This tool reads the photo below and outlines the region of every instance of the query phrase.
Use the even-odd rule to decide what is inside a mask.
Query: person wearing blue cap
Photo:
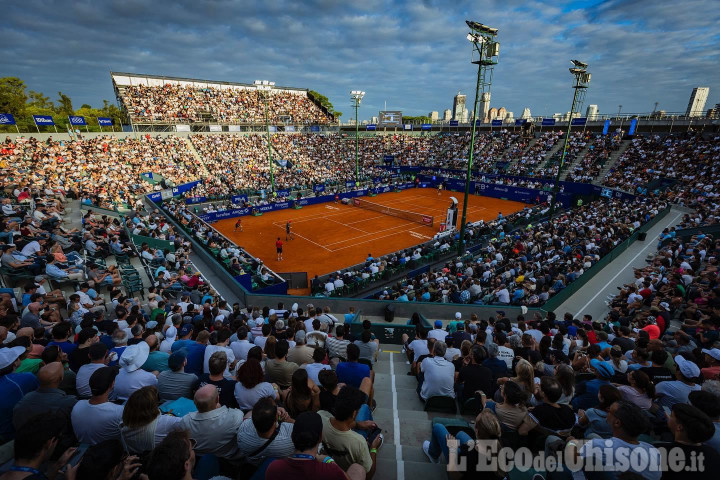
[[[448,333],[443,329],[443,324],[441,320],[436,320],[434,323],[434,329],[428,332],[428,338],[433,338],[439,341],[444,341]]]
[[[599,388],[603,385],[609,385],[611,380],[615,373],[614,365],[610,362],[594,358],[587,362],[587,370],[595,374],[595,378],[584,382],[580,382],[576,384],[575,396],[572,401],[572,405],[575,410],[582,409],[587,409],[593,407],[597,402]]]

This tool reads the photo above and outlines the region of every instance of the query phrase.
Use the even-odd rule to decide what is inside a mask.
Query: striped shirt
[[[329,358],[334,358],[338,357],[345,358],[347,354],[346,349],[350,342],[349,340],[341,339],[334,337],[330,337],[328,336],[325,342],[326,347],[329,352]]]

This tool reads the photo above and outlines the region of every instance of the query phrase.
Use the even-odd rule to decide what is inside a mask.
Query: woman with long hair
[[[239,367],[237,374],[237,382],[235,385],[235,397],[241,410],[248,411],[252,409],[255,404],[260,398],[271,397],[277,400],[279,397],[277,385],[264,381],[264,373],[259,361],[255,358],[248,358],[248,360]]]
[[[574,396],[575,390],[575,376],[573,368],[569,365],[565,364],[560,364],[555,367],[555,377],[562,387],[563,393],[557,403],[560,404],[570,404],[570,402]]]
[[[159,409],[159,394],[156,386],[145,386],[132,393],[126,403],[123,410],[121,430],[121,439],[127,451],[131,453],[143,453],[152,450],[166,437],[168,433],[178,428],[182,418],[163,414]]]
[[[284,405],[288,413],[292,418],[296,418],[301,413],[308,411],[318,411],[320,404],[319,398],[320,390],[309,377],[305,369],[297,369],[293,374],[291,380],[291,384],[284,396]]]
[[[529,393],[519,384],[511,379],[502,384],[499,390],[502,402],[487,401],[485,407],[495,413],[499,421],[509,429],[517,431],[519,434],[524,435],[537,425],[530,417],[526,405],[529,398]]]
[[[267,359],[272,359],[276,358],[275,349],[277,342],[277,338],[270,334],[267,338],[264,349],[264,353]]]
[[[625,359],[622,350],[619,345],[614,345],[610,350],[610,359],[612,363],[615,370],[620,373],[625,373],[628,368],[628,363]]]
[[[629,385],[616,385],[621,394],[623,399],[635,404],[639,407],[646,410],[652,406],[652,400],[655,395],[655,387],[647,374],[639,370],[635,370],[627,373],[627,378]]]

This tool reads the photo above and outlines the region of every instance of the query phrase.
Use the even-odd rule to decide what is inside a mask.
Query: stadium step
[[[620,158],[631,145],[631,140],[622,140],[621,144],[618,150],[611,153],[610,157],[598,175],[593,181],[592,183],[601,186],[607,173],[613,168],[614,168]]]
[[[571,163],[564,167],[560,177],[560,181],[565,181],[576,165],[581,162],[584,157],[590,150],[591,143],[592,142],[588,141],[586,146],[580,151],[576,157]]]
[[[202,172],[203,176],[208,176],[209,172],[205,163],[203,159],[199,154],[196,149],[189,137],[186,137],[185,140],[188,146],[189,150],[195,158],[197,162],[197,164],[202,166]]]
[[[535,145],[538,141],[538,137],[534,137],[529,143],[525,149],[519,154],[513,157],[509,163],[507,167],[508,171],[510,169],[518,163],[522,157],[526,155]]]

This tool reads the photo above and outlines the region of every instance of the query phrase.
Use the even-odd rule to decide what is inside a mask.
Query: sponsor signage
[[[377,126],[375,125],[377,124],[367,124],[366,127],[366,131],[375,131]]]
[[[317,125],[314,125],[310,126],[310,131],[313,132],[318,132],[320,131],[320,127]]]
[[[496,120],[492,120],[491,125],[494,126],[502,126],[502,120],[500,119],[494,119]]]
[[[630,126],[627,134],[631,136],[634,135],[637,127],[638,120],[635,118],[631,120]]]
[[[421,130],[426,131],[428,131],[432,129],[432,124],[427,124],[423,123],[425,124],[421,124]]]
[[[552,118],[543,118],[542,121],[542,126],[554,126],[556,122],[556,120]]]
[[[459,124],[460,123],[456,120],[450,120],[449,125],[450,126],[452,127],[453,126],[457,127]]]
[[[212,132],[221,132],[222,130],[222,129],[221,125],[209,125],[209,131]]]
[[[313,186],[313,191],[317,193],[320,192],[324,192],[325,190],[325,185],[323,184],[318,184]]]
[[[107,117],[98,117],[97,120],[98,120],[98,124],[102,126],[112,126],[113,124],[112,119]]]
[[[585,117],[581,117],[577,118],[573,118],[571,124],[574,126],[582,126],[586,125],[587,118]]]
[[[609,131],[609,126],[610,128],[611,123],[610,119],[606,119],[604,123],[603,131],[602,133],[603,135],[607,135]]]
[[[40,115],[33,115],[34,120],[37,126],[38,125],[55,125],[52,116]]]
[[[413,129],[413,125],[411,124],[404,124],[403,127],[404,130],[407,131],[412,131]]]
[[[17,123],[16,122],[13,115],[8,113],[2,113],[4,114],[0,114],[0,125],[14,125]]]
[[[527,120],[525,119],[516,119],[515,122],[515,126],[521,126],[526,124],[527,122]]]
[[[69,116],[69,120],[71,125],[86,126],[87,124],[85,118],[82,116]]]

